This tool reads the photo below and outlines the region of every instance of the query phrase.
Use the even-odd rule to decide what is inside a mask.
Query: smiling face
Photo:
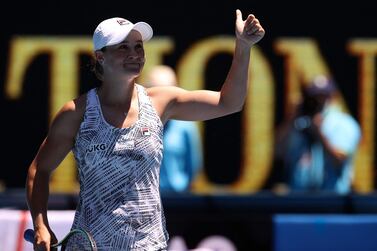
[[[103,78],[109,77],[113,77],[119,74],[126,74],[135,77],[139,76],[143,68],[145,61],[145,56],[142,38],[140,33],[134,30],[132,30],[126,38],[125,40],[118,44],[110,46],[107,46],[105,50],[101,51],[96,51],[96,57],[102,66],[104,71]]]

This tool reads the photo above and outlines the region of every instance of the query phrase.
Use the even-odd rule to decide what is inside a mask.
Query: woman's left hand
[[[243,20],[241,11],[237,9],[236,12],[236,37],[247,44],[247,45],[251,46],[255,44],[262,39],[265,34],[265,31],[259,22],[259,21],[254,15],[250,14],[246,19],[247,20]]]

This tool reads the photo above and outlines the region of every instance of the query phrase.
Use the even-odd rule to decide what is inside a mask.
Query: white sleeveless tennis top
[[[165,225],[165,220],[159,192],[159,175],[162,156],[162,143],[163,125],[143,87],[136,84],[139,104],[139,113],[137,121],[131,126],[127,128],[117,128],[107,123],[102,113],[100,103],[95,89],[90,90],[87,95],[87,103],[84,118],[77,135],[73,151],[78,164],[80,187],[79,199],[74,221],[72,228],[81,228],[91,233],[100,251],[143,250],[161,250],[167,247],[168,236]]]

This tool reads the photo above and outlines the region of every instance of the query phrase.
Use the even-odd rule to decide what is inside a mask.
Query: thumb
[[[237,21],[242,21],[242,14],[240,10],[238,8],[236,11],[236,17]]]

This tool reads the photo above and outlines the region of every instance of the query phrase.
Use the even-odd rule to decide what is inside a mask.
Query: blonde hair
[[[164,65],[157,65],[152,68],[149,72],[146,84],[147,87],[158,86],[176,86],[177,84],[177,79],[175,71],[170,66]]]

